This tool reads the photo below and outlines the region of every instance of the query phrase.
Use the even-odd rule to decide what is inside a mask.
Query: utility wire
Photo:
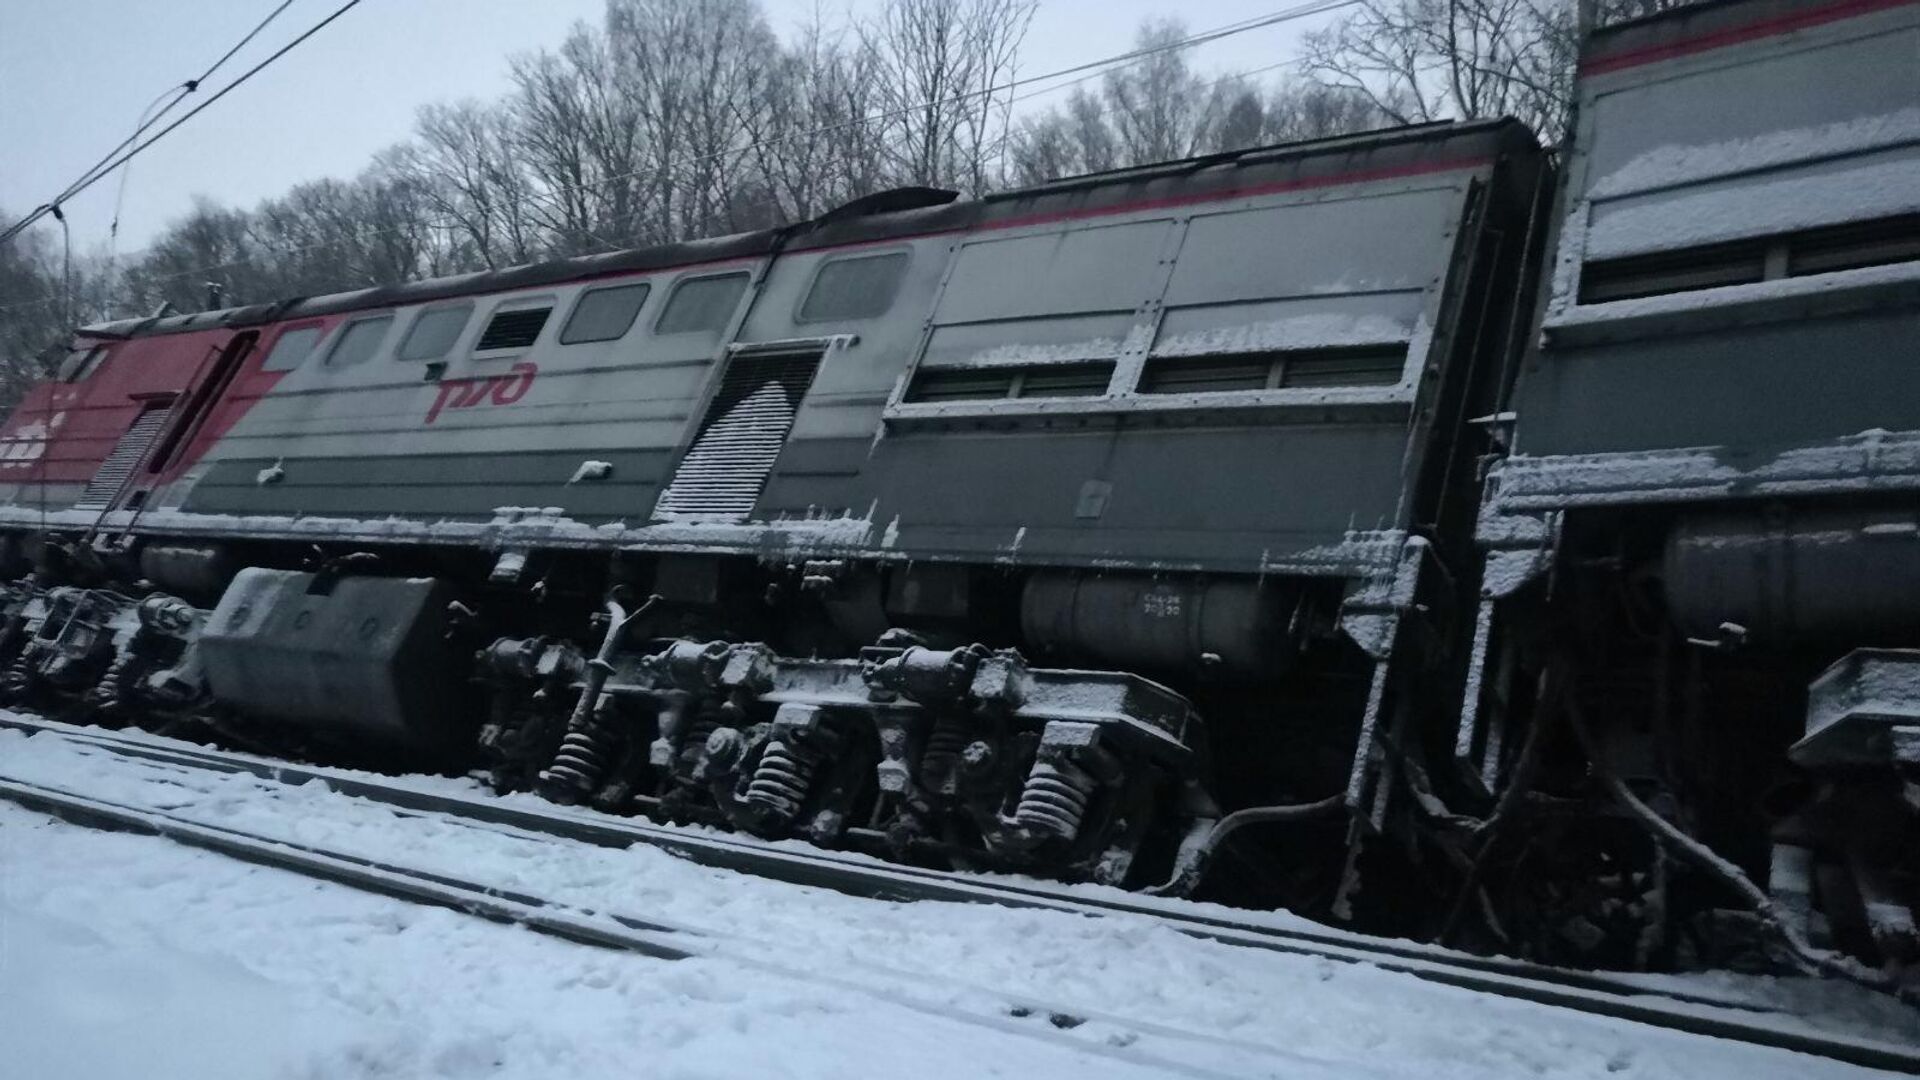
[[[19,231],[53,210],[77,191],[78,185],[95,177],[112,158],[136,140],[188,96],[196,91],[230,59],[261,32],[294,1],[284,1],[198,76],[169,88],[148,105],[134,131],[52,200],[38,207],[22,222],[18,222],[0,236],[0,243],[4,243]],[[157,114],[147,116],[169,93],[174,95]],[[117,231],[119,212],[117,203],[113,225]]]
[[[1070,76],[1077,77],[1012,98],[1009,104],[1064,90],[1167,52],[1189,48],[1238,34],[1351,6],[1361,0],[1312,0],[1287,9],[1209,30],[1169,43],[1131,51],[1042,74],[1013,79],[1000,84],[788,134],[706,155],[669,162],[567,188],[575,192],[593,190],[670,167],[701,163],[744,154],[758,149],[889,119],[935,105],[955,103]],[[245,264],[249,260],[241,259],[189,269],[148,279],[155,282],[176,280]],[[1242,79],[1287,65],[1288,60],[1251,70],[1218,77],[1213,84]],[[276,250],[277,255],[294,255],[332,245],[327,242]],[[552,203],[563,196],[535,191],[520,198],[521,205],[536,200]],[[0,311],[46,304],[44,299],[0,306]],[[400,232],[412,226],[398,226],[365,234],[370,238]]]
[[[99,163],[52,200],[0,233],[0,243],[7,242],[59,205],[85,190],[212,105],[359,4],[362,0],[348,0],[339,8],[223,87],[184,115],[122,153],[122,149],[135,142],[146,128],[160,119],[158,115],[144,125]],[[279,8],[209,68],[209,72],[216,70],[257,34],[293,0],[285,0]],[[199,80],[190,80],[181,98],[197,89]],[[160,115],[171,109],[172,102]]]
[[[180,92],[155,115],[148,117],[144,114],[131,135],[106,156],[110,158],[140,136],[149,127],[161,119],[189,95],[195,92],[230,59],[248,44],[295,1],[283,0],[270,13],[198,76],[180,85]],[[121,166],[112,217],[109,224],[108,274],[111,275],[117,251],[117,235],[131,171],[131,163]],[[89,174],[100,168],[97,162]]]

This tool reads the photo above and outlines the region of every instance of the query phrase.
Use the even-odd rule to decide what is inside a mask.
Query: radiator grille
[[[475,351],[530,347],[537,339],[551,311],[550,307],[501,312],[495,314],[487,325],[475,347]]]
[[[656,504],[655,518],[695,518],[705,520],[744,520],[752,509],[793,426],[799,407],[821,359],[816,355],[731,360],[697,434]]]
[[[115,445],[84,489],[75,505],[75,509],[104,509],[145,459],[148,451],[164,427],[171,410],[164,406],[149,406],[142,411]]]

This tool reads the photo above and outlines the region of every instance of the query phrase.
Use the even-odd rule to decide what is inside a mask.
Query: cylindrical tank
[[[224,548],[216,545],[155,545],[144,548],[139,555],[139,573],[163,590],[209,604],[218,599],[236,572],[233,562]]]
[[[1029,577],[1021,597],[1021,624],[1026,641],[1043,654],[1063,655],[1126,670],[1139,668],[1158,671],[1205,670],[1242,679],[1276,678],[1294,655],[1286,643],[1289,590],[1276,580],[1211,578],[1177,579],[1136,574],[1048,571]]]
[[[1837,636],[1896,635],[1920,631],[1920,513],[1911,510],[1830,510],[1815,512],[1746,511],[1691,515],[1678,521],[1668,537],[1663,562],[1666,595],[1675,625],[1691,636],[1717,637],[1723,624],[1737,624],[1751,640],[1775,645]],[[1873,643],[1899,643],[1890,637]]]

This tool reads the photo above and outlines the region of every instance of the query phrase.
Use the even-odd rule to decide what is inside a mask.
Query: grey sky
[[[357,173],[375,151],[406,138],[418,105],[473,96],[489,98],[505,90],[510,55],[559,43],[575,20],[598,21],[604,0],[368,0],[135,160],[122,218],[119,252],[135,251],[199,194],[244,207],[308,178]],[[143,109],[163,90],[200,71],[273,7],[273,0],[0,0],[0,208],[15,215],[45,200],[129,133]],[[1141,19],[1176,14],[1196,32],[1292,7],[1292,0],[1042,0],[1022,55],[1024,73],[1049,71],[1124,51]],[[1327,22],[1325,15],[1239,35],[1192,50],[1196,68],[1222,74],[1265,67],[1293,55],[1301,30]],[[243,71],[332,10],[339,0],[298,0],[214,79],[216,85]],[[109,179],[67,205],[77,247],[91,248],[105,241],[116,183]],[[777,30],[785,35],[814,9],[813,0],[762,0]],[[870,13],[878,0],[824,0],[823,9]],[[1037,98],[1025,107],[1044,107],[1065,94]]]

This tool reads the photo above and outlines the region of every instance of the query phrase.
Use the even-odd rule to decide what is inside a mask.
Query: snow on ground
[[[144,837],[82,830],[0,803],[0,1075],[28,1078],[404,1077],[1081,1076],[1162,1076],[1169,1070],[1105,1057],[1109,1045],[1172,1057],[1215,1075],[1290,1077],[1837,1077],[1875,1074],[1801,1056],[1709,1040],[1443,987],[1377,969],[1193,940],[1146,918],[1097,918],[978,905],[881,903],[702,868],[644,846],[622,851],[476,829],[448,819],[403,815],[313,786],[289,790],[245,776],[208,777],[117,758],[57,738],[0,731],[0,773],[19,779],[544,895],[573,904],[703,928],[728,942],[717,956],[666,962],[565,943],[443,910],[418,907]],[[990,1013],[997,991],[1149,1023],[1144,1038],[1102,1019],[1065,1034],[1036,1021],[983,1028],[925,1005]],[[1152,1024],[1232,1041],[1221,1045],[1186,1044]]]

